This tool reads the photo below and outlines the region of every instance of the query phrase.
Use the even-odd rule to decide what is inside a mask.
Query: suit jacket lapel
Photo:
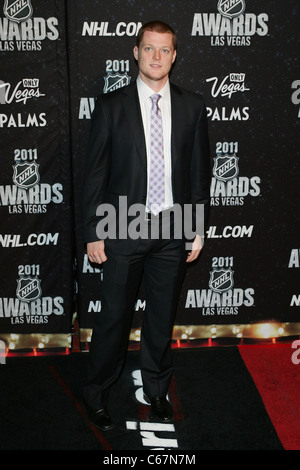
[[[182,93],[175,85],[171,84],[171,114],[172,118],[171,141],[171,150],[172,166],[172,170],[174,170],[175,163],[178,156],[176,149],[181,148],[177,144],[179,138],[180,140],[180,132],[181,122],[180,117],[183,112],[183,108],[184,104],[182,98]]]
[[[147,165],[146,144],[140,106],[138,96],[136,82],[134,82],[130,85],[125,87],[122,101],[128,121],[130,124],[136,144],[137,151],[146,167]],[[172,119],[171,142],[172,168],[173,170],[178,154],[176,150],[178,147],[177,143],[180,138],[180,128],[181,124],[180,116],[182,115],[184,107],[184,102],[182,98],[182,92],[175,85],[171,84],[171,111]]]
[[[147,165],[146,146],[143,124],[136,83],[134,81],[132,84],[124,88],[123,104],[128,121],[130,124],[138,152],[142,159],[145,165]]]

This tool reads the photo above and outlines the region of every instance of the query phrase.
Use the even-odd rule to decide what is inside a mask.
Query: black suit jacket
[[[101,216],[96,215],[97,207],[104,203],[112,204],[118,209],[119,196],[126,196],[128,206],[138,203],[145,204],[146,200],[147,176],[147,167],[146,146],[141,112],[139,102],[136,81],[114,92],[102,95],[97,99],[91,122],[91,129],[86,162],[86,169],[83,188],[83,199],[84,235],[85,242],[97,241],[96,228]],[[186,90],[171,84],[171,101],[172,123],[171,141],[172,185],[174,203],[182,205],[187,204],[205,204],[205,219],[206,225],[209,211],[211,168],[205,103],[202,96]],[[115,245],[118,249],[127,251],[133,249],[134,240],[119,240]]]

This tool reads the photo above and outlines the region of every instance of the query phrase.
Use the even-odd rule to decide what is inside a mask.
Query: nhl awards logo
[[[232,289],[234,283],[233,278],[233,272],[231,268],[226,268],[228,269],[214,269],[214,270],[210,272],[210,276],[209,285],[210,289],[215,292],[220,293],[227,291],[231,289]]]
[[[5,0],[3,11],[5,16],[11,21],[15,22],[20,23],[27,20],[31,17],[33,13],[33,9],[31,4],[31,0]]]
[[[268,13],[261,13],[257,14],[245,12],[246,8],[245,0],[215,0],[217,13],[209,12],[194,13],[191,36],[210,37],[210,42],[211,46],[250,46],[254,36],[258,35],[260,37],[268,35],[268,25],[269,17]]]
[[[232,155],[227,154],[223,155],[218,155],[214,160],[213,174],[217,179],[225,182],[236,177],[239,173],[238,162],[238,157],[234,154]]]
[[[29,276],[28,277],[24,277],[20,278],[17,282],[18,282],[16,294],[18,299],[21,301],[27,302],[28,303],[33,301],[37,299],[41,296],[41,293],[40,280],[36,277],[33,278]]]
[[[240,158],[236,156],[239,152],[238,146],[238,142],[216,142],[216,154],[212,171],[211,190],[211,205],[216,206],[220,205],[225,206],[243,205],[247,196],[256,197],[260,195],[260,176],[240,176],[239,162]]]
[[[254,306],[254,297],[255,293],[254,289],[250,287],[244,288],[237,287],[233,277],[235,273],[233,270],[234,264],[234,260],[232,256],[226,257],[214,257],[212,260],[212,269],[210,272],[210,278],[208,284],[209,289],[191,289],[187,292],[185,308],[200,308],[203,316],[238,315],[240,307],[250,307]]]
[[[39,165],[34,162],[28,162],[26,163],[19,163],[14,166],[13,181],[15,185],[23,189],[27,189],[33,187],[39,182],[40,178],[38,170]]]
[[[49,295],[43,295],[41,284],[44,282],[40,279],[41,273],[41,267],[37,264],[18,265],[18,274],[16,279],[17,287],[16,285],[15,297],[0,297],[0,318],[10,319],[11,325],[31,324],[34,325],[51,323],[50,317],[54,315],[64,315],[64,298],[58,295],[53,297]]]
[[[105,83],[103,91],[104,93],[108,93],[120,88],[124,87],[130,83],[130,77],[125,73],[123,74],[118,73],[114,74],[109,74],[105,77],[104,78]]]
[[[217,7],[220,14],[226,17],[231,19],[239,16],[244,13],[246,5],[245,4],[245,0],[219,0],[218,3]]]
[[[46,18],[39,16],[33,17],[33,9],[31,0],[4,0],[3,9],[4,18],[0,18],[0,51],[12,52],[15,51],[22,52],[41,51],[43,47],[43,40],[56,41],[59,37],[58,22],[58,18],[53,16]],[[41,4],[46,2],[40,2]]]

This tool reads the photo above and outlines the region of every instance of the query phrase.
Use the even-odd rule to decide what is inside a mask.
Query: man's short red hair
[[[161,21],[152,21],[142,25],[142,26],[139,30],[136,41],[136,46],[139,47],[141,40],[142,42],[143,35],[145,31],[151,31],[159,33],[170,33],[172,36],[174,50],[178,49],[177,48],[177,37],[175,32],[172,27],[168,25],[168,24]]]

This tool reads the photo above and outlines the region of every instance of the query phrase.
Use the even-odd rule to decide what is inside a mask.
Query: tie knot
[[[161,97],[161,95],[159,94],[155,94],[151,96],[152,103],[157,105],[159,100]]]

